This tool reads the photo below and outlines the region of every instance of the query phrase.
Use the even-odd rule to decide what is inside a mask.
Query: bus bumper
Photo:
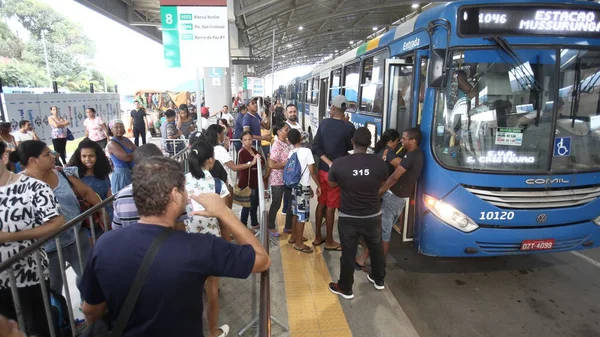
[[[418,249],[419,253],[430,256],[449,257],[472,257],[531,254],[546,252],[560,252],[593,248],[600,246],[600,227],[590,221],[571,225],[566,225],[557,227],[508,229],[496,228],[480,228],[470,233],[464,233],[446,224],[430,213],[424,216],[418,243]],[[547,240],[554,239],[553,249],[523,251],[520,246],[524,240]]]

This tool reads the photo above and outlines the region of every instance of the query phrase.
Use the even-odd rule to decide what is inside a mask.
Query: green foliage
[[[0,20],[0,56],[4,57],[13,58],[21,58],[23,50],[24,47],[22,42],[10,29],[7,24]]]
[[[43,86],[48,86],[49,81],[46,75],[46,65],[43,39],[45,42],[51,79],[58,82],[60,87],[66,87],[73,91],[89,91],[89,82],[95,83],[98,91],[103,90],[104,86],[102,74],[86,66],[95,55],[95,45],[84,33],[80,25],[71,21],[49,5],[38,0],[0,0],[0,56],[8,57],[19,62],[11,62],[9,66],[3,68],[4,73],[0,73],[4,80],[6,74],[12,76],[11,83],[44,83]],[[14,34],[6,24],[1,21],[2,17],[16,19],[30,34],[30,38],[25,44],[20,38]],[[30,78],[22,79],[15,82],[14,75],[34,76],[41,73],[39,82],[34,81]],[[5,79],[5,83],[10,82]]]
[[[14,60],[4,65],[0,65],[0,76],[3,80],[3,84],[7,86],[24,87],[50,87],[50,81],[42,69],[34,65]]]

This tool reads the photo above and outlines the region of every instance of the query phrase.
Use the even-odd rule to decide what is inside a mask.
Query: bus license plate
[[[521,250],[523,251],[538,250],[548,250],[553,248],[555,241],[554,239],[548,239],[546,240],[527,240],[523,241],[521,245]]]

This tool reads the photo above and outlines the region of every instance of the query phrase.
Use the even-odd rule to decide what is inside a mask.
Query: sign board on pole
[[[223,76],[223,69],[221,68],[217,68],[213,67],[212,69],[211,67],[210,76],[212,78],[222,78]]]
[[[229,39],[227,10],[226,1],[218,0],[161,0],[161,16],[163,39],[164,54],[166,66],[173,68],[220,67],[224,68],[229,67]]]
[[[251,89],[252,91],[253,96],[264,96],[265,94],[264,81],[262,78],[253,78],[252,85]]]

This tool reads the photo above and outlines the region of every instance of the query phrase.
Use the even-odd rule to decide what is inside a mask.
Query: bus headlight
[[[467,216],[450,205],[442,201],[428,195],[424,194],[424,201],[427,208],[437,217],[441,220],[455,228],[461,231],[466,232],[471,232],[475,230],[479,227],[474,221]]]
[[[593,221],[596,225],[600,226],[600,216],[598,216],[598,217],[593,220]]]

